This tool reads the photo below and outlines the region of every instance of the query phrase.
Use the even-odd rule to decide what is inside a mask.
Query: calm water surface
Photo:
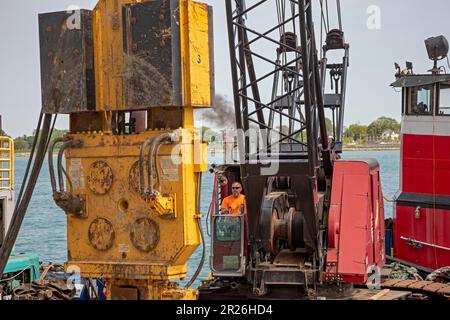
[[[16,252],[36,252],[42,261],[63,263],[67,260],[66,237],[66,217],[63,211],[56,206],[53,202],[47,163],[45,162],[16,244]],[[384,194],[391,199],[397,191],[399,183],[399,163],[400,153],[396,151],[379,151],[359,152],[345,152],[344,158],[374,158],[379,161],[381,168],[382,181]],[[202,194],[202,213],[207,213],[212,194],[213,182],[211,174],[205,173],[203,177]],[[27,158],[16,158],[16,192],[18,193],[27,163]],[[190,260],[188,278],[196,271],[202,251],[200,247]],[[209,263],[208,258],[196,284],[198,286],[200,280],[206,277],[209,272]],[[207,257],[209,257],[210,247],[210,240],[206,234],[206,225],[204,221],[203,225],[207,246]],[[385,203],[385,212],[387,217],[392,216],[392,204]]]

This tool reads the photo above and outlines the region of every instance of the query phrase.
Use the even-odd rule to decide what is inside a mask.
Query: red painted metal
[[[394,254],[397,258],[431,269],[436,269],[450,265],[450,250],[423,245],[418,247],[401,238],[412,239],[420,242],[450,248],[450,210],[438,210],[431,208],[421,208],[402,206],[397,206],[394,221]]]
[[[369,267],[382,267],[385,262],[385,247],[383,195],[381,185],[378,164],[374,167],[368,162],[356,160],[348,161],[337,161],[334,166],[328,236],[327,270],[325,276],[325,280],[330,281],[338,280],[343,282],[363,284],[367,282]]]
[[[425,194],[450,195],[450,136],[416,135],[404,134],[402,142],[402,174],[401,178],[402,192]]]
[[[394,257],[431,269],[436,269],[450,265],[450,216],[450,211],[439,208],[431,203],[422,201],[420,197],[427,196],[430,200],[440,196],[450,196],[450,136],[433,134],[431,128],[435,127],[435,120],[423,120],[422,126],[418,127],[417,134],[403,134],[402,139],[401,170],[401,186],[399,194],[409,193],[417,195],[418,200],[408,204],[400,201],[396,204],[394,214]],[[404,122],[408,125],[410,120],[405,117]],[[409,239],[415,241],[408,241],[404,239]],[[436,246],[447,248],[447,250]]]

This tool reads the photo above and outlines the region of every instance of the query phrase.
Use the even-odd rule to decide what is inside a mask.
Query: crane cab
[[[397,81],[391,85],[395,88],[400,89],[402,93],[402,129],[400,187],[395,199],[393,226],[393,253],[396,258],[427,268],[436,269],[450,265],[450,234],[446,231],[450,229],[450,165],[450,74],[440,74],[435,64],[432,74],[419,75],[413,74],[411,70],[405,74],[397,74]]]
[[[229,278],[244,277],[246,270],[246,246],[247,242],[246,238],[247,234],[246,211],[246,206],[241,207],[239,214],[225,214],[220,210],[222,201],[231,194],[231,187],[233,183],[239,181],[240,171],[238,166],[231,165],[218,168],[214,168],[214,186],[212,204],[211,226],[212,246],[210,262],[212,273],[215,277]]]

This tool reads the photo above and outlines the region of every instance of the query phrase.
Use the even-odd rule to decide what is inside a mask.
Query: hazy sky
[[[450,0],[342,0],[342,11],[346,41],[350,43],[350,65],[347,96],[346,124],[355,123],[367,124],[376,118],[383,115],[400,119],[400,96],[388,85],[393,81],[394,73],[393,63],[398,61],[402,66],[406,60],[414,61],[415,72],[424,72],[432,66],[428,59],[423,41],[430,36],[443,35],[450,39],[450,20],[448,16],[450,9]],[[6,132],[13,136],[31,133],[35,127],[41,106],[40,85],[39,48],[37,13],[66,10],[71,5],[76,5],[82,8],[92,9],[97,1],[93,0],[15,0],[13,1],[2,1],[0,13],[0,38],[2,43],[0,53],[0,112],[3,116],[3,125]],[[232,98],[224,4],[224,0],[205,0],[214,7],[215,32],[216,92]],[[371,30],[367,26],[368,14],[367,9],[374,5],[380,7],[381,29]],[[59,128],[67,127],[67,116],[58,123]],[[271,15],[275,12],[268,12],[263,14]]]

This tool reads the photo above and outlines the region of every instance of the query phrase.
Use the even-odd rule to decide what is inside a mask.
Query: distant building
[[[381,137],[383,141],[392,142],[398,142],[400,138],[400,134],[395,132],[395,131],[388,129],[383,132]]]

